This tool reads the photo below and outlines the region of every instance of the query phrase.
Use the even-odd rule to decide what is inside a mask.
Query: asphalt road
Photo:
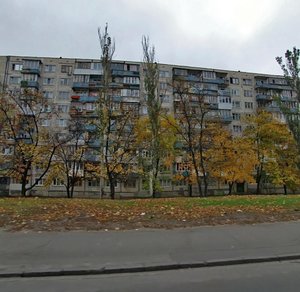
[[[133,292],[168,291],[177,292],[182,291],[187,292],[198,291],[203,291],[208,292],[213,291],[236,292],[254,292],[282,292],[299,291],[300,283],[300,261],[291,261],[287,262],[278,262],[229,266],[179,270],[173,271],[138,273],[108,275],[94,276],[79,276],[59,277],[37,278],[20,278],[0,279],[0,292],[33,292],[37,291],[48,292],[80,292],[98,292],[103,291],[108,292],[112,291]]]

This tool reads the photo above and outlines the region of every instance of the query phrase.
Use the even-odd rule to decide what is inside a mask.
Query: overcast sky
[[[115,38],[116,46],[115,59],[142,61],[141,39],[143,34],[149,36],[151,43],[155,44],[157,60],[162,63],[256,72],[280,74],[280,69],[275,60],[275,56],[283,56],[286,49],[290,49],[294,46],[300,47],[300,0],[295,0],[0,0],[0,55],[52,56],[57,57],[86,58],[94,59],[99,58],[99,49],[97,33],[97,27],[104,27],[107,21],[109,28],[109,32]]]

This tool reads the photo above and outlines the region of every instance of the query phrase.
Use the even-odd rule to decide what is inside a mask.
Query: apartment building
[[[184,80],[190,83],[205,96],[205,100],[211,110],[211,115],[218,118],[235,135],[240,135],[245,127],[243,116],[254,114],[259,107],[271,112],[278,119],[284,121],[284,117],[273,98],[275,94],[281,97],[292,109],[297,106],[293,93],[282,76],[216,69],[163,64],[159,64],[159,83],[160,95],[163,109],[170,114],[175,114],[178,109],[178,100],[171,85],[175,80]],[[100,60],[39,57],[7,56],[0,56],[0,83],[3,91],[8,90],[20,90],[24,88],[30,88],[43,94],[54,110],[60,113],[57,119],[43,120],[43,126],[48,127],[53,126],[62,131],[66,131],[69,121],[77,115],[84,117],[87,121],[95,116],[96,103],[101,85],[102,68]],[[114,61],[111,68],[114,103],[126,110],[135,111],[140,115],[147,115],[146,96],[143,85],[144,73],[141,62]],[[180,182],[173,182],[172,177],[175,172],[183,170],[177,164],[161,172],[160,184],[165,195],[170,194],[181,195],[186,193],[188,187]],[[99,197],[101,193],[109,192],[109,186],[106,181],[85,179],[76,186],[75,196],[92,196]],[[126,182],[117,182],[115,186],[116,193],[123,196],[146,196],[147,192],[141,179],[134,178]],[[46,195],[65,195],[65,189],[59,181],[54,181],[50,188],[44,188],[42,181],[35,188],[33,192]],[[0,182],[3,193],[16,194],[20,191],[20,184],[13,179],[1,178]],[[99,161],[95,151],[99,145],[99,141],[95,139],[89,142],[89,147],[86,153],[86,160],[95,162]],[[222,191],[227,186],[217,185],[211,185],[211,193]],[[3,155],[7,154],[5,149],[1,149]],[[84,164],[81,169],[84,174]]]

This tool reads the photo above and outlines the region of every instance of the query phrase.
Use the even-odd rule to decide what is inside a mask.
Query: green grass
[[[177,207],[189,209],[191,208],[208,207],[249,207],[268,208],[266,207],[300,208],[300,195],[293,195],[285,196],[281,195],[271,196],[250,196],[229,196],[219,197],[197,198],[179,198],[157,199],[120,200],[82,199],[49,198],[0,198],[0,211],[3,210],[20,213],[21,214],[30,212],[45,208],[51,208],[51,206],[58,206],[62,207],[67,206],[76,208],[76,205],[87,208],[92,207],[104,209],[105,208],[128,209],[137,207],[152,208],[162,207],[167,208]]]

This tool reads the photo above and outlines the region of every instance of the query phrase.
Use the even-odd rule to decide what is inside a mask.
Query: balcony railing
[[[21,73],[26,74],[35,74],[40,75],[40,69],[38,68],[22,68]]]
[[[23,80],[22,82],[21,80],[21,87],[26,88],[34,88],[39,89],[39,85],[38,81],[27,81]]]
[[[256,100],[259,101],[269,101],[273,100],[273,96],[272,95],[264,94],[257,94],[256,96]]]
[[[218,92],[219,96],[229,96],[230,98],[231,94],[230,90],[219,90]]]
[[[260,88],[273,89],[281,90],[290,88],[290,86],[286,84],[267,83],[265,82],[260,81],[256,81],[256,88]]]
[[[141,74],[140,73],[139,71],[134,71],[118,70],[112,70],[112,75],[115,76],[122,76],[137,77]]]
[[[232,116],[220,116],[220,121],[224,123],[231,123],[233,120]]]
[[[73,82],[73,89],[85,89],[89,88],[89,83],[83,82]]]

